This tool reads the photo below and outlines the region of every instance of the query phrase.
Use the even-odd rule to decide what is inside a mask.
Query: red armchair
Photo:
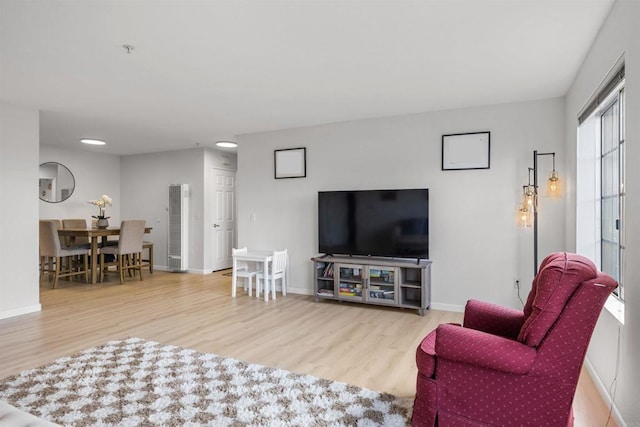
[[[591,261],[577,254],[553,253],[542,262],[523,311],[516,310],[474,300],[468,302],[465,309],[463,325],[441,324],[422,341],[417,350],[416,359],[418,368],[417,387],[412,416],[412,426],[573,426],[571,406],[584,357],[594,328],[607,297],[618,286],[614,279],[599,271]]]

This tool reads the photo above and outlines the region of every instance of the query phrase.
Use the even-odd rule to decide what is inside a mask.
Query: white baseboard
[[[287,287],[287,293],[297,294],[306,295],[313,295],[313,290],[308,288],[291,287]],[[280,287],[276,286],[276,290],[280,290]]]
[[[432,302],[430,308],[430,309],[437,310],[456,312],[458,312],[463,313],[465,307],[461,305],[457,305],[440,303],[436,303]]]
[[[35,304],[37,305],[28,306],[10,310],[0,311],[0,319],[4,319],[8,318],[22,315],[41,311],[41,304]]]
[[[209,270],[195,269],[188,269],[184,272],[186,273],[199,274],[203,275],[212,273],[213,272]],[[166,266],[154,265],[153,267],[154,271],[161,271],[170,272],[173,270],[171,270]],[[176,273],[180,273],[182,272],[178,272]]]
[[[612,401],[606,386],[605,386],[600,378],[597,374],[593,366],[587,357],[585,359],[584,366],[591,377],[593,382],[604,401],[607,407],[612,407],[612,415],[619,427],[628,427],[617,407],[614,401],[612,406]]]
[[[195,274],[200,274],[202,275],[211,273],[212,272],[208,270],[198,269],[189,269],[185,272]]]

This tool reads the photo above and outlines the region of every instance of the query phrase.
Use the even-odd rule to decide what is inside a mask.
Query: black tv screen
[[[428,189],[404,189],[398,190],[332,191],[322,191],[318,193],[319,252],[334,255],[338,254],[425,259],[428,259],[428,222],[429,202]]]

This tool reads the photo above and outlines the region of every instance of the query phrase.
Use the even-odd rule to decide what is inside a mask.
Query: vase
[[[98,229],[105,229],[109,226],[108,219],[104,218],[102,218],[97,220],[96,225]]]

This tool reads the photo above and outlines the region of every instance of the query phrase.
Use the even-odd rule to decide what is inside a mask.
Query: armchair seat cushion
[[[442,358],[475,366],[503,372],[521,375],[528,373],[532,367],[537,355],[536,349],[525,345],[517,341],[480,331],[442,323],[435,331],[435,353]]]

